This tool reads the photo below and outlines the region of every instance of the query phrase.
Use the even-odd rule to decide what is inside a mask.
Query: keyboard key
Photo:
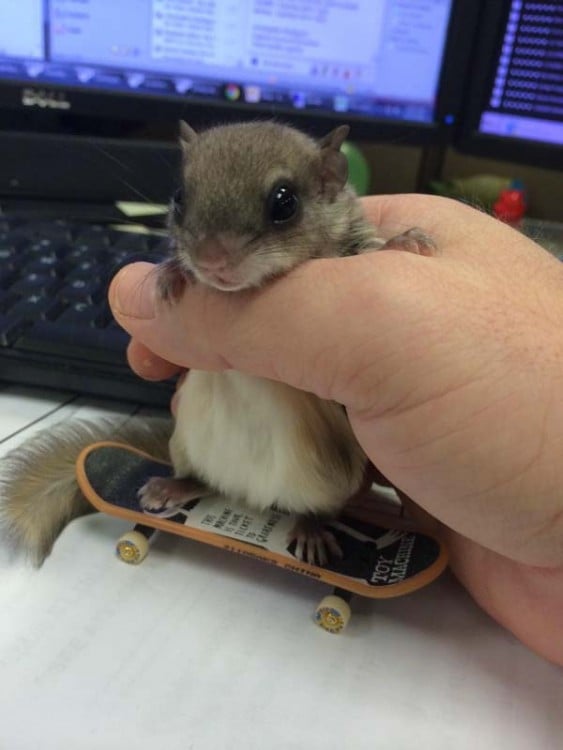
[[[49,295],[60,285],[52,275],[42,273],[33,272],[23,275],[12,283],[10,290],[16,292],[23,294],[38,294]]]
[[[43,238],[33,242],[27,246],[25,250],[26,254],[35,257],[46,255],[54,255],[58,257],[63,257],[69,250],[69,245],[47,238]]]
[[[25,264],[25,272],[29,274],[36,273],[44,273],[53,277],[61,272],[60,261],[56,254],[52,253],[47,254],[36,257],[30,262]]]
[[[58,324],[74,326],[83,326],[85,330],[90,327],[94,327],[94,322],[98,312],[97,308],[86,301],[75,301],[63,310],[56,320]]]
[[[74,241],[76,246],[85,245],[103,247],[109,246],[112,242],[112,237],[116,234],[106,226],[94,224],[82,227],[78,230],[75,236]]]
[[[75,265],[87,262],[93,262],[102,265],[109,261],[111,257],[111,248],[109,249],[104,246],[99,246],[93,247],[86,245],[79,245],[73,247],[65,256],[65,260]]]
[[[53,242],[67,242],[72,239],[71,224],[64,220],[53,220],[51,221],[38,221],[33,223],[33,231],[34,235]]]
[[[56,306],[56,302],[52,298],[36,294],[21,298],[10,307],[8,312],[10,317],[29,321],[33,323],[35,320],[40,319],[47,315],[50,310]]]
[[[12,229],[1,237],[4,241],[8,240],[17,247],[22,246],[27,246],[35,239],[35,235],[33,229],[26,225]]]
[[[127,333],[120,329],[103,329],[92,327],[85,327],[81,321],[61,326],[61,317],[54,322],[41,321],[37,322],[15,341],[14,348],[47,354],[56,354],[60,356],[114,364],[126,364]]]
[[[80,280],[89,281],[93,279],[103,280],[107,277],[108,269],[104,266],[92,260],[86,261],[86,260],[79,263],[66,273],[65,278],[66,281]]]
[[[17,250],[16,246],[8,241],[4,242],[0,241],[0,263],[4,264],[14,258],[17,254]]]
[[[87,280],[82,278],[78,278],[74,279],[69,282],[67,276],[67,282],[59,291],[57,295],[59,299],[69,302],[85,302],[96,303],[102,300],[104,296],[104,290],[98,281],[94,279]]]

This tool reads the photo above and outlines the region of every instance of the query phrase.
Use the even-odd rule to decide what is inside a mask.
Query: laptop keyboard
[[[86,224],[62,220],[28,220],[0,216],[0,378],[14,382],[73,389],[81,393],[137,399],[142,395],[144,403],[159,404],[167,403],[171,385],[148,384],[132,375],[126,363],[125,353],[128,337],[114,322],[107,303],[107,291],[110,280],[120,267],[135,260],[158,262],[167,255],[167,239],[162,233],[141,234],[102,224]]]

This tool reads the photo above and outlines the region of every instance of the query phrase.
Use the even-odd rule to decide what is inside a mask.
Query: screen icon
[[[27,63],[26,68],[28,76],[32,78],[36,78],[44,72],[45,67],[43,63]]]
[[[349,107],[349,98],[345,95],[342,94],[334,96],[333,101],[333,107],[334,111],[339,112],[344,112],[348,111]]]
[[[241,89],[237,84],[233,83],[227,83],[224,88],[224,92],[225,98],[229,101],[238,101],[241,95]]]
[[[85,67],[76,67],[76,73],[77,77],[81,83],[86,84],[90,82],[95,75],[97,71],[93,68]]]
[[[257,85],[246,85],[244,88],[244,97],[246,102],[251,103],[256,103],[260,102],[261,98],[261,87]]]
[[[188,78],[179,78],[175,80],[175,88],[178,93],[183,95],[193,87],[193,81]]]
[[[132,73],[127,76],[128,85],[132,88],[136,89],[144,82],[145,78],[144,74],[138,73]]]

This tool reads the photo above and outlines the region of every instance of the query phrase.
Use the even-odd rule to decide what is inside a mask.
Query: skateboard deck
[[[78,482],[85,497],[99,511],[129,521],[139,527],[164,531],[261,560],[293,572],[327,583],[341,591],[370,598],[387,598],[408,594],[430,583],[442,573],[447,564],[446,550],[439,540],[410,528],[394,526],[392,517],[357,518],[346,516],[326,523],[342,550],[342,558],[333,558],[324,566],[312,565],[295,557],[296,542],[287,541],[295,520],[292,515],[273,509],[260,514],[219,494],[187,502],[184,506],[157,512],[144,511],[139,505],[138,490],[152,477],[168,477],[172,475],[171,466],[129,446],[117,443],[104,442],[90,445],[79,456],[76,468]],[[138,561],[121,555],[128,563]]]

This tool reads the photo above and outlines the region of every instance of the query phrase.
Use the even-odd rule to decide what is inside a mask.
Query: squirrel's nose
[[[217,271],[225,268],[229,263],[230,258],[228,249],[225,246],[218,238],[210,238],[202,241],[198,246],[195,260],[198,267],[207,271]]]

